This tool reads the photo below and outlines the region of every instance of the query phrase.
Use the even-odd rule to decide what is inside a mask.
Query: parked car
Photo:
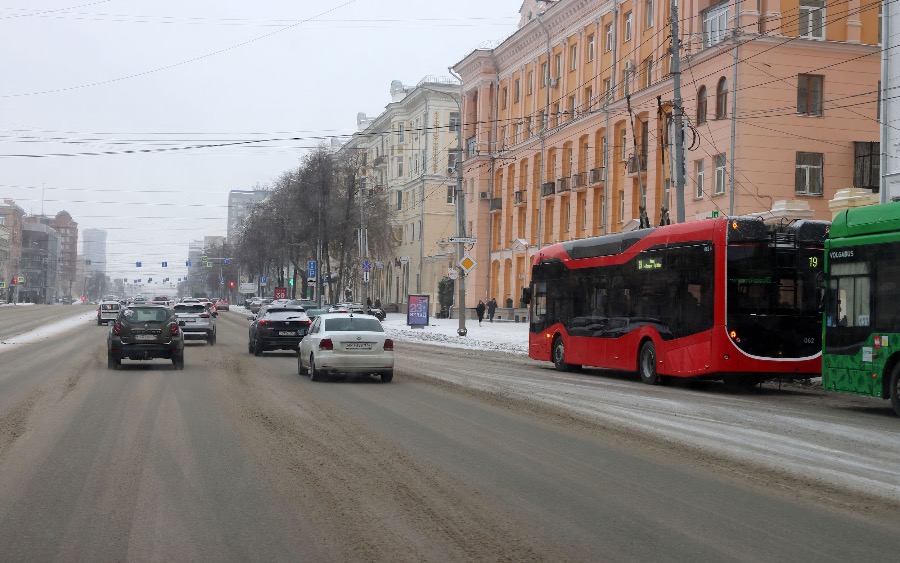
[[[184,370],[184,338],[172,308],[156,305],[132,305],[122,309],[108,333],[107,343],[108,351],[108,369],[118,369],[122,360],[148,360],[160,358],[170,360],[176,370]]]
[[[230,311],[230,303],[228,300],[220,299],[215,302],[215,306],[218,311]]]
[[[378,374],[383,382],[390,382],[393,377],[394,360],[393,341],[386,337],[382,324],[376,317],[369,315],[345,313],[325,313],[316,317],[311,326],[308,334],[300,343],[298,350],[298,373],[302,375],[308,373],[312,381],[320,381],[326,376],[341,374]]]
[[[179,325],[184,333],[184,339],[202,339],[207,341],[211,345],[215,345],[216,341],[216,324],[215,319],[204,304],[198,302],[196,303],[182,303],[176,304],[173,308]]]
[[[121,306],[118,301],[103,301],[98,304],[97,315],[97,324],[98,326],[114,322],[118,316]]]
[[[311,323],[303,307],[269,307],[254,318],[249,328],[248,341],[248,351],[258,356],[267,350],[282,349],[295,350],[307,333]]]

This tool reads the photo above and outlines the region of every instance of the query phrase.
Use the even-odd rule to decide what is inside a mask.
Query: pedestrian
[[[479,324],[481,327],[481,323],[484,317],[485,309],[485,305],[483,301],[479,299],[479,303],[476,307],[476,312]]]
[[[372,307],[372,301],[371,297],[367,297],[366,304],[367,304],[367,308],[371,309]]]
[[[492,323],[494,318],[495,312],[497,308],[497,303],[495,298],[492,298],[489,302],[487,306],[487,310],[490,322]]]

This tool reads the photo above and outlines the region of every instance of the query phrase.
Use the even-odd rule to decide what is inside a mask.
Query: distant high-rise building
[[[235,236],[240,230],[243,222],[249,213],[250,209],[252,205],[263,201],[269,196],[270,192],[266,190],[231,190],[229,194],[228,208],[227,238],[231,244],[235,241]]]
[[[90,273],[100,272],[106,274],[107,254],[106,247],[107,231],[100,229],[85,229],[82,235],[83,247],[83,255],[86,262],[87,270]]]

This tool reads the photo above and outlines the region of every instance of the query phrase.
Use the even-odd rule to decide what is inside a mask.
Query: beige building
[[[399,80],[391,83],[391,102],[379,116],[372,118],[360,113],[357,118],[359,131],[339,151],[364,151],[362,175],[366,178],[367,194],[388,198],[393,213],[391,217],[367,217],[366,221],[389,221],[396,246],[392,256],[370,256],[374,267],[369,276],[368,288],[355,294],[380,299],[383,304],[396,303],[404,311],[408,294],[427,294],[431,296],[432,314],[438,310],[437,285],[455,261],[455,245],[449,244],[448,238],[456,235],[455,210],[456,160],[459,120],[459,83],[452,79],[427,76],[414,86],[404,86]]]
[[[673,181],[673,84],[669,3],[656,0],[589,2],[585,0],[524,1],[519,30],[494,49],[474,51],[453,67],[463,78],[463,133],[466,140],[464,189],[471,235],[478,238],[476,270],[469,277],[468,308],[484,298],[518,302],[522,287],[529,283],[531,257],[539,248],[556,242],[638,228],[643,216],[651,226],[676,217],[678,199]],[[854,0],[837,8],[818,0],[761,0],[755,3],[700,0],[680,3],[681,106],[685,117],[684,221],[719,215],[762,214],[774,221],[802,217],[830,219],[829,202],[841,190],[878,187],[879,4],[871,0]]]

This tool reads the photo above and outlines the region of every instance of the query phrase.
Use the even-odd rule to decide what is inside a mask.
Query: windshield
[[[126,320],[132,323],[148,322],[155,323],[161,323],[166,321],[168,317],[168,313],[165,308],[131,308],[125,309],[123,313]]]
[[[324,330],[330,332],[356,331],[375,332],[384,332],[383,326],[377,319],[367,318],[345,317],[339,318],[324,319]]]
[[[760,357],[791,358],[812,357],[821,352],[821,322],[816,295],[816,283],[824,258],[822,250],[764,245],[732,245],[727,248],[727,284],[726,301],[727,311],[726,324],[735,345],[749,354]]]

